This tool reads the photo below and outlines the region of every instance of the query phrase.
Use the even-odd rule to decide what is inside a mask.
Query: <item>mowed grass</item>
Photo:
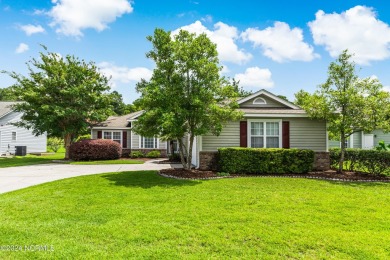
[[[47,155],[37,156],[35,155],[17,156],[10,158],[0,158],[0,168],[11,167],[22,166],[39,164],[50,163],[53,161],[51,160],[57,160],[64,159],[65,153],[55,153],[57,154]]]
[[[375,183],[337,182],[303,179],[281,178],[244,178],[197,181],[168,179],[157,175],[155,171],[138,171],[86,176],[62,180],[0,195],[0,245],[42,245],[53,246],[54,251],[0,251],[0,259],[127,259],[131,258],[144,259],[228,259],[232,258],[249,259],[390,259],[390,183]]]
[[[63,160],[66,154],[60,152],[55,154],[49,155],[36,156],[36,155],[17,156],[10,158],[0,158],[0,168],[11,167],[23,166],[41,164],[50,163],[54,160]],[[129,159],[127,160],[110,160],[92,161],[72,162],[69,164],[84,165],[89,165],[112,164],[143,164],[144,162],[140,160]]]

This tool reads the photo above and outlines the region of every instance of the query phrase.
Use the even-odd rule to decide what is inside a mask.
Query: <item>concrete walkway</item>
[[[127,164],[105,165],[81,165],[59,164],[53,163],[37,165],[4,168],[0,168],[0,193],[3,193],[28,187],[43,183],[49,182],[62,179],[79,176],[111,172],[113,172],[147,170],[156,170],[181,167],[181,165],[167,164],[159,164],[154,161],[148,161],[143,164]]]

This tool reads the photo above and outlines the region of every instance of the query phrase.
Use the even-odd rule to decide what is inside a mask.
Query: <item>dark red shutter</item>
[[[123,135],[122,146],[123,148],[127,148],[127,131],[123,131]]]
[[[247,147],[247,121],[240,121],[240,147]]]
[[[282,124],[282,148],[290,148],[290,129],[289,122],[287,121],[283,121]]]
[[[98,139],[102,139],[102,131],[97,131],[97,137]]]

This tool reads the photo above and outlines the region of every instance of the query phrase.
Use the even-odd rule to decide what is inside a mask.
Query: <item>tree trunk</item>
[[[176,139],[178,140],[179,148],[179,153],[182,165],[185,170],[186,166],[186,165],[184,157],[184,153],[185,149],[182,139]]]
[[[69,148],[71,143],[72,137],[70,133],[69,133],[65,135],[64,138],[65,154],[65,160],[69,160]]]
[[[345,136],[343,132],[341,135],[341,153],[339,163],[339,167],[337,172],[340,173],[342,173],[343,169],[343,166],[345,154]]]
[[[187,156],[187,169],[190,170],[191,170],[192,164],[192,151],[194,138],[193,134],[190,134],[189,142],[190,142],[189,144]]]

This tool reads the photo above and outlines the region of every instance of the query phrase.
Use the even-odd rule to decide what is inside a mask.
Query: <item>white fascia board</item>
[[[284,118],[305,118],[310,117],[306,114],[245,114],[242,116],[247,117],[261,117]]]
[[[295,105],[290,102],[280,98],[273,94],[263,89],[249,96],[237,101],[238,104],[241,104],[249,100],[261,95],[264,95],[271,99],[272,99],[293,109],[301,109],[301,108]]]

